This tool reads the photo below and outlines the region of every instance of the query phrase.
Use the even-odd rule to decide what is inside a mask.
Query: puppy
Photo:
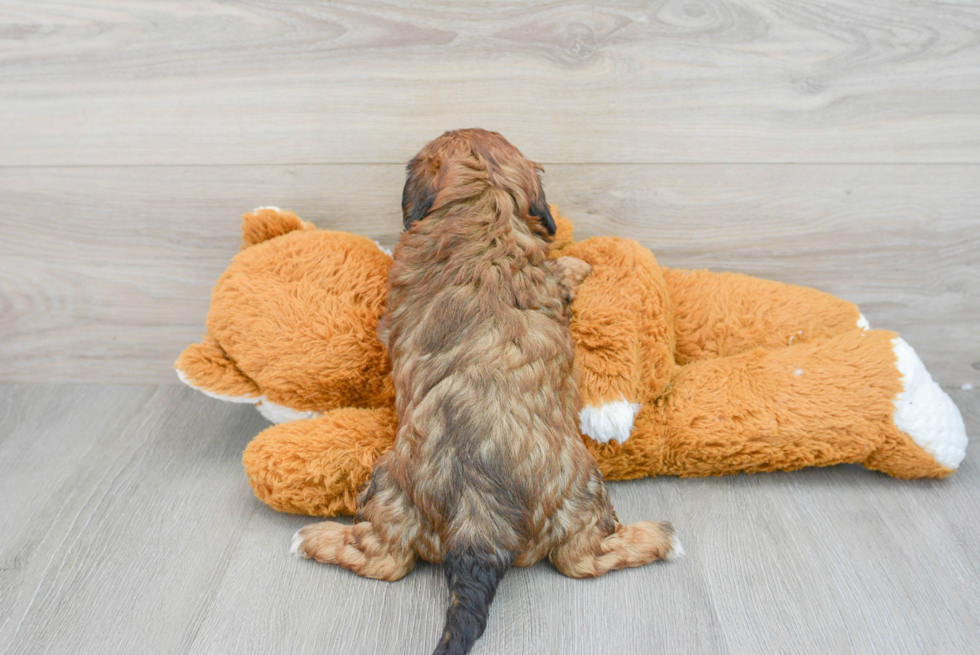
[[[559,571],[574,578],[590,577],[680,554],[669,523],[619,524],[603,480],[576,427],[581,402],[573,373],[573,344],[568,328],[570,303],[591,266],[570,256],[548,261],[548,241],[556,229],[540,185],[539,168],[497,133],[471,129],[448,132],[425,147],[410,163],[402,200],[405,230],[395,251],[386,312],[378,331],[392,358],[399,426],[394,449],[379,459],[358,502],[357,522],[350,526],[331,521],[307,526],[294,536],[293,553],[325,563],[337,564],[363,576],[394,581],[409,573],[417,557],[443,565],[452,597],[438,654],[466,654],[483,632],[496,587],[509,566],[528,566],[547,556]]]

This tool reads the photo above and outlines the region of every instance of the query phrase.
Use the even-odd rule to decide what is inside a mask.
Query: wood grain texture
[[[242,652],[324,652],[357,654],[430,652],[440,637],[448,595],[441,568],[423,563],[396,584],[366,580],[344,570],[290,557],[286,552],[292,533],[312,520],[304,517],[288,517],[262,508],[257,511],[191,653]],[[475,653],[558,653],[574,655],[656,652],[727,653],[724,641],[699,567],[663,563],[611,574],[599,580],[571,580],[544,563],[528,569],[514,569],[505,576],[492,607],[488,629]],[[664,519],[682,516],[676,480],[666,478],[639,483],[616,485],[611,494],[622,520]],[[233,618],[242,614],[261,616],[272,606],[278,610],[255,624],[243,625]]]
[[[974,3],[837,0],[681,0],[584,3],[579,1],[464,3],[451,2],[220,2],[40,0],[4,0],[0,7],[0,155],[1,165],[400,163],[444,129],[477,125],[501,131],[537,160],[546,163],[781,162],[980,162],[980,6]]]
[[[0,387],[0,493],[3,530],[0,530],[0,632],[0,644],[8,636],[15,613],[12,609],[25,603],[24,593],[29,591],[22,575],[30,561],[36,561],[34,552],[40,542],[50,535],[51,524],[35,518],[44,516],[53,496],[60,495],[64,503],[73,492],[69,481],[83,458],[99,443],[104,431],[134,418],[153,394],[149,387],[100,386],[81,392],[63,387],[29,385]]]
[[[75,652],[184,652],[197,635],[201,620],[255,507],[240,467],[240,453],[247,440],[265,421],[239,408],[196,402],[198,394],[175,387],[152,388],[46,387],[31,393],[0,387],[6,406],[20,405],[23,418],[7,418],[15,425],[3,445],[31,453],[21,461],[4,458],[0,467],[0,481],[12,474],[21,478],[20,493],[32,497],[32,511],[4,517],[4,533],[17,536],[3,544],[4,560],[17,563],[3,574],[3,620],[0,624],[0,647],[10,653]],[[75,462],[56,477],[45,473],[46,460],[75,438],[91,446],[86,450],[76,447]],[[40,440],[31,423],[42,422],[52,437]],[[57,419],[62,411],[77,417],[71,423]]]
[[[289,536],[312,519],[273,512],[252,497],[239,462],[242,447],[264,424],[250,408],[225,404],[174,386],[0,385],[0,495],[13,501],[14,513],[4,510],[0,544],[0,653],[319,653],[354,654],[430,652],[438,638],[448,598],[440,569],[423,564],[397,584],[375,581],[288,555]],[[651,518],[673,520],[688,554],[682,559],[582,581],[566,579],[545,563],[508,573],[499,589],[487,631],[473,655],[672,653],[711,654],[795,653],[821,655],[829,652],[919,654],[974,652],[980,633],[980,525],[969,517],[980,500],[980,469],[971,454],[948,481],[901,481],[854,466],[708,479],[657,478],[609,485],[619,516],[629,521]],[[973,391],[953,390],[971,434],[980,433],[980,406]]]
[[[690,486],[684,480],[683,505],[724,632],[732,653],[786,652],[917,653],[975,652],[980,625],[976,611],[980,572],[976,562],[977,524],[964,514],[977,503],[980,476],[975,457],[968,456],[959,471],[946,481],[911,484],[848,466],[794,472],[704,480]],[[964,413],[969,435],[980,429],[980,406],[973,391],[952,391],[952,395]]]
[[[0,381],[90,381],[148,383],[176,381],[170,368],[178,353],[202,334],[211,287],[239,247],[238,213],[266,203],[291,208],[321,227],[359,232],[390,246],[399,238],[402,167],[392,165],[326,166],[6,168],[0,170],[0,193],[6,209],[0,216]],[[545,179],[548,197],[576,222],[578,239],[598,234],[631,237],[650,247],[663,265],[735,271],[818,288],[859,303],[872,325],[901,331],[943,386],[980,382],[980,166],[870,165],[549,165]]]

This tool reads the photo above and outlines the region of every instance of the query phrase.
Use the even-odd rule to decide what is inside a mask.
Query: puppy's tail
[[[484,632],[491,603],[494,597],[497,587],[513,560],[513,554],[508,552],[492,552],[471,548],[450,550],[444,559],[443,565],[451,596],[443,636],[433,655],[464,655],[469,652],[476,641]]]

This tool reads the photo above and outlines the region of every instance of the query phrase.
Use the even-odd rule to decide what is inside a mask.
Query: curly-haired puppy
[[[448,132],[429,144],[410,162],[403,197],[405,231],[395,251],[386,314],[378,331],[392,358],[399,424],[395,447],[375,464],[369,484],[359,497],[357,522],[352,527],[331,521],[307,526],[294,536],[293,549],[298,555],[345,567],[360,575],[394,581],[409,573],[417,557],[443,564],[452,596],[444,633],[436,653],[466,653],[482,633],[497,585],[509,566],[528,566],[547,556],[560,572],[573,577],[590,577],[680,554],[669,524],[646,522],[625,526],[618,522],[601,476],[575,425],[581,402],[573,373],[573,343],[568,329],[570,300],[591,266],[575,258],[547,259],[549,237],[556,230],[537,176],[540,169],[497,133],[472,129]]]

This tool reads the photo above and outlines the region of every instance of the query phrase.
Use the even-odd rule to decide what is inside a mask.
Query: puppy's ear
[[[407,177],[402,196],[403,221],[404,229],[408,230],[413,223],[424,218],[430,211],[437,195],[437,185],[436,181],[439,174],[440,164],[438,160],[427,160],[416,158],[407,165]]]
[[[543,190],[539,190],[537,197],[531,204],[529,210],[530,215],[536,217],[540,220],[542,226],[547,232],[550,237],[554,237],[557,230],[556,224],[552,215],[544,194]]]

